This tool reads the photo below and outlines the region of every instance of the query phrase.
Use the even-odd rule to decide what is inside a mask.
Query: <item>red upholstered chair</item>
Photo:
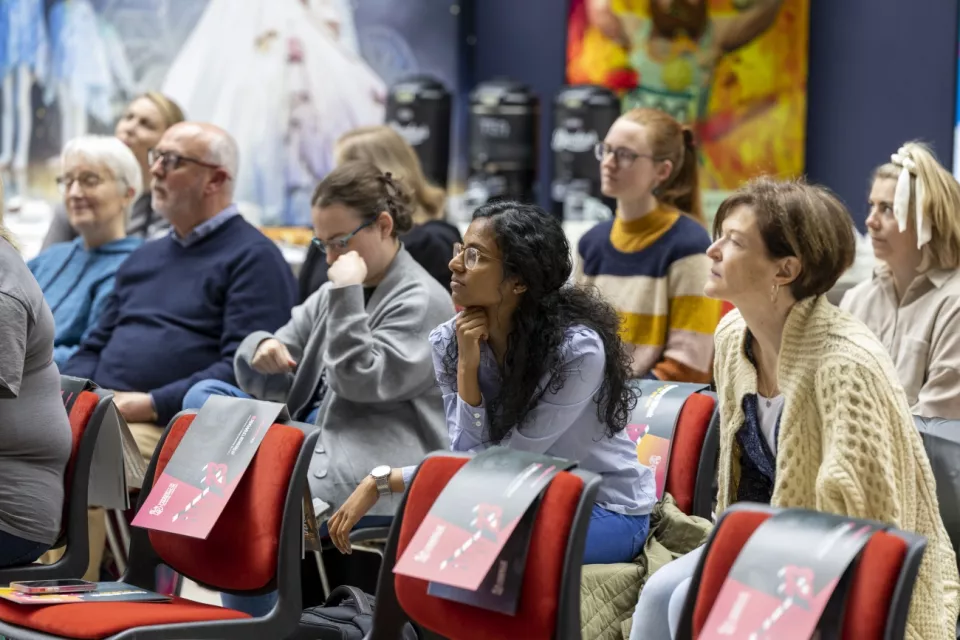
[[[599,475],[577,469],[558,474],[544,493],[534,525],[517,613],[511,616],[427,595],[428,582],[393,573],[394,566],[442,490],[469,458],[465,454],[443,453],[430,455],[420,466],[404,497],[390,532],[378,585],[373,628],[367,640],[398,640],[403,623],[408,620],[431,633],[453,640],[499,640],[505,638],[521,638],[525,640],[580,639],[580,585],[582,561],[590,515],[600,483]]]
[[[57,562],[49,565],[34,564],[0,569],[0,584],[5,585],[13,581],[56,579],[79,579],[85,573],[89,560],[89,548],[87,523],[89,477],[95,446],[106,412],[112,400],[112,392],[97,389],[80,391],[74,399],[69,418],[72,435],[72,450],[65,474],[65,496],[61,530],[58,540],[52,548],[66,547],[64,554]]]
[[[909,606],[926,543],[925,537],[891,528],[874,534],[863,549],[854,567],[843,615],[841,640],[903,640]],[[719,592],[740,551],[755,530],[779,509],[766,505],[739,502],[722,514],[710,536],[693,578],[676,638],[696,640],[704,626]],[[784,554],[789,555],[789,549],[784,549]]]
[[[719,452],[719,417],[717,396],[710,392],[694,393],[686,400],[678,418],[670,453],[665,488],[675,499],[679,508],[685,513],[711,519],[715,492],[714,483]]]
[[[175,597],[170,603],[83,603],[32,607],[0,600],[0,636],[29,640],[51,640],[56,638],[161,640],[230,638],[240,640],[283,639],[295,631],[301,614],[300,567],[302,532],[301,503],[306,485],[307,468],[319,433],[314,426],[293,422],[272,425],[227,505],[206,540],[136,528],[132,532],[129,568],[122,581],[152,591],[155,587],[156,567],[163,563],[209,589],[243,595],[257,595],[277,590],[279,602],[269,615],[258,619],[234,610],[193,602]],[[160,441],[144,480],[144,486],[153,486],[195,418],[196,411],[185,411],[174,417]],[[149,492],[141,492],[141,505]]]

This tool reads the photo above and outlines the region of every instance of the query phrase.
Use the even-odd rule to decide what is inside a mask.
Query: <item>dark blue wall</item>
[[[946,167],[952,167],[953,134],[956,93],[958,3],[954,0],[813,0],[811,14],[807,165],[809,179],[831,186],[846,202],[859,222],[866,218],[865,202],[870,172],[877,165],[886,161],[902,142],[918,138],[931,144]]]
[[[862,223],[868,176],[874,166],[884,161],[905,140],[917,138],[930,142],[946,166],[951,167],[956,86],[958,3],[953,0],[812,0],[809,62],[807,172],[810,179],[833,188]],[[549,192],[549,138],[552,98],[564,82],[567,9],[566,0],[476,0],[474,20],[473,79],[478,82],[504,75],[529,84],[541,97],[542,111],[540,155],[541,182],[540,199],[543,205]]]

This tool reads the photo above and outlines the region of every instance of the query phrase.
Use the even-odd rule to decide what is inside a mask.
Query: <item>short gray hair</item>
[[[61,170],[70,157],[79,157],[93,163],[100,164],[106,167],[117,181],[134,190],[134,194],[127,209],[128,215],[131,206],[141,195],[143,188],[143,177],[140,164],[133,152],[122,142],[117,138],[112,136],[89,135],[77,137],[71,140],[65,145],[61,154]]]
[[[239,151],[237,143],[232,136],[224,131],[214,130],[208,132],[208,140],[207,161],[224,168],[230,176],[226,190],[232,196],[238,175],[239,163]]]

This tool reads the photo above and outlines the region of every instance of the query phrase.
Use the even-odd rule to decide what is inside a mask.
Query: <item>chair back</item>
[[[154,588],[156,566],[162,563],[209,589],[245,595],[262,594],[277,590],[284,609],[300,609],[300,547],[303,533],[301,507],[306,484],[307,470],[319,432],[314,425],[290,422],[273,424],[268,430],[251,462],[206,539],[199,539],[165,532],[135,528],[131,532],[130,567],[124,581],[146,588]],[[195,419],[197,411],[184,411],[174,417],[160,441],[146,473],[144,487],[153,487]],[[150,491],[142,491],[138,510],[143,507]]]
[[[685,513],[710,519],[713,506],[714,491],[713,485],[719,453],[719,417],[717,396],[710,392],[699,392],[691,395],[684,404],[678,417],[670,450],[670,460],[667,470],[665,490],[673,496],[679,509]]]
[[[841,636],[843,640],[890,640],[903,638],[913,589],[926,543],[925,537],[889,528],[874,534],[866,544],[855,562],[843,615]],[[780,510],[768,505],[738,503],[726,511],[719,519],[708,540],[693,577],[678,631],[677,637],[697,639],[703,629],[719,593],[740,552],[751,536],[762,524]],[[785,558],[789,558],[790,550],[786,548],[782,550]],[[868,522],[851,519],[855,522]]]
[[[470,457],[462,454],[430,454],[420,466],[405,495],[391,528],[379,579],[373,629],[370,640],[396,640],[405,621],[409,620],[429,631],[453,640],[489,640],[505,638],[523,638],[527,640],[580,639],[580,581],[586,534],[600,479],[596,474],[577,469],[557,474],[545,491],[534,523],[516,615],[512,616],[435,597],[427,593],[428,581],[393,573],[393,569],[440,493]]]
[[[914,416],[915,422],[919,431],[935,477],[938,502],[941,516],[955,551],[960,557],[960,420],[952,420]]]
[[[85,513],[88,506],[88,492],[92,458],[103,422],[113,397],[111,392],[99,389],[79,391],[68,414],[72,440],[71,455],[66,468],[64,478],[65,498],[62,532],[64,536],[69,528],[70,512],[73,507]],[[84,451],[87,455],[81,455],[81,446],[84,442],[84,435],[89,437],[88,451]]]

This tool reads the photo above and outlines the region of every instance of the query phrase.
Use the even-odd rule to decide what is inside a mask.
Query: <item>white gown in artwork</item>
[[[162,91],[180,104],[189,119],[215,123],[234,136],[240,148],[240,168],[236,181],[235,200],[257,206],[264,224],[309,224],[310,211],[302,196],[332,167],[334,145],[339,136],[354,127],[382,123],[386,88],[380,78],[350,47],[356,40],[351,21],[337,15],[335,5],[319,0],[248,0],[240,8],[235,0],[210,0],[201,18],[170,67]]]

